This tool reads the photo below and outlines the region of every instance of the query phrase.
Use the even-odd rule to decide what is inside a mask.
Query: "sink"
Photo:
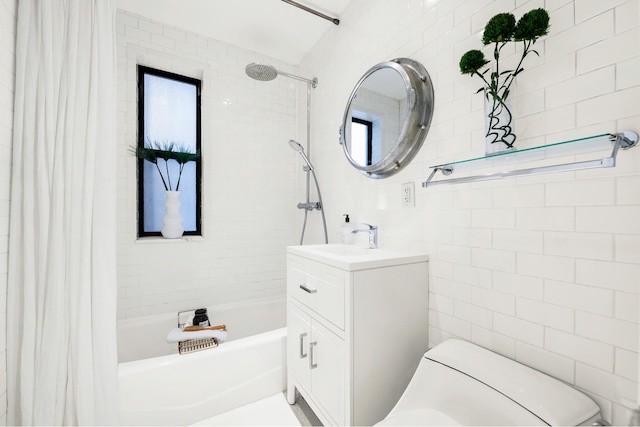
[[[346,245],[326,245],[324,246],[316,246],[315,249],[321,252],[326,252],[330,254],[341,256],[356,256],[365,255],[372,251],[378,250],[376,249],[362,248],[362,247]]]
[[[403,250],[397,250],[385,248],[371,249],[352,245],[336,244],[321,244],[319,245],[311,245],[289,246],[287,249],[288,253],[293,254],[309,259],[340,268],[347,271],[354,271],[410,263],[428,261],[426,254]]]

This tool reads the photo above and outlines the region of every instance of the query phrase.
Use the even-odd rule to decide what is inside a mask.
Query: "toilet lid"
[[[425,408],[413,410],[402,411],[388,417],[376,424],[376,426],[399,426],[403,425],[408,426],[458,426],[462,425],[445,414],[436,410]]]

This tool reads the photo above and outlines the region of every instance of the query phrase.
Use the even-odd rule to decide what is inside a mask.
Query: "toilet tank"
[[[576,389],[559,380],[500,355],[465,341],[457,339],[450,339],[436,346],[425,354],[425,359],[450,368],[476,380],[505,396],[536,416],[549,425],[566,425],[575,426],[592,422],[599,418],[599,408],[592,399]]]

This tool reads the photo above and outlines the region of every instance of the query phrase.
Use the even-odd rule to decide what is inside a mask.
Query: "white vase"
[[[484,98],[485,124],[485,153],[487,156],[510,150],[515,150],[514,144],[516,139],[514,131],[514,122],[510,102],[508,99],[503,102],[496,100],[489,94],[485,93]]]
[[[173,239],[181,238],[184,232],[182,222],[183,218],[180,212],[180,208],[181,204],[179,191],[165,191],[166,196],[165,203],[166,212],[163,218],[163,226],[161,232],[164,238]]]

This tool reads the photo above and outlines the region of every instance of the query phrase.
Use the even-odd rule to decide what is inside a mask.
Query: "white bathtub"
[[[278,328],[222,343],[216,348],[185,355],[174,354],[119,363],[119,413],[121,425],[188,425],[214,416],[251,402],[276,394],[286,389],[286,318],[285,301],[281,299],[236,308],[236,313],[232,316],[244,321],[245,325],[234,325],[238,320],[218,322],[227,324],[230,339],[234,335],[232,331],[249,331],[272,328],[280,317]],[[139,338],[147,339],[145,332],[151,323],[149,319],[144,319]],[[273,318],[265,319],[264,314],[276,309],[281,308]],[[211,320],[213,313],[220,313],[215,309],[208,309]],[[166,328],[162,340],[166,350]],[[119,344],[129,338],[119,338]],[[127,330],[135,329],[127,324]]]

